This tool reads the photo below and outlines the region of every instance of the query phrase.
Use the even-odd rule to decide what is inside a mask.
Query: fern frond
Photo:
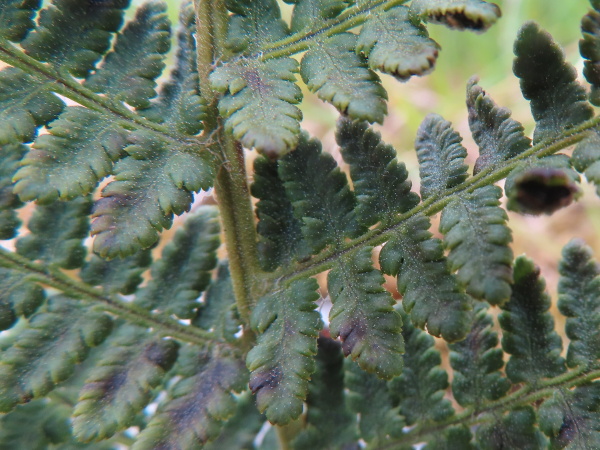
[[[39,0],[3,0],[0,4],[0,36],[14,42],[19,42],[24,39],[28,32],[35,27],[34,17],[42,2]]]
[[[386,11],[381,11],[371,15],[361,29],[356,48],[357,53],[363,53],[368,59],[369,68],[391,75],[400,80],[405,81],[411,77],[425,75],[433,70],[440,47],[434,40],[430,39],[426,27],[415,17],[411,17],[409,8],[401,5]]]
[[[35,200],[41,203],[48,203],[57,199],[68,200],[91,193],[96,187],[101,179],[112,173],[113,163],[123,156],[127,137],[126,131],[107,117],[86,108],[74,106],[66,109],[49,127],[49,133],[41,135],[36,139],[33,146],[22,162],[23,167],[14,175],[15,186],[14,190],[24,201]]]
[[[40,260],[46,263],[67,269],[74,269],[82,266],[88,249],[83,245],[83,240],[88,236],[89,224],[88,216],[92,207],[91,198],[85,197],[66,202],[55,202],[48,205],[38,205],[27,224],[30,234],[20,237],[16,242],[16,248],[18,253],[32,260]]]
[[[236,404],[231,391],[239,392],[246,387],[247,373],[241,361],[222,355],[202,356],[199,366],[193,373],[188,370],[180,374],[184,377],[169,389],[167,399],[160,404],[157,412],[137,437],[131,450],[153,450],[157,448],[173,450],[181,449],[196,448],[218,436],[223,422],[228,419],[235,413]],[[199,348],[185,350],[197,354]]]
[[[294,448],[299,450],[311,448],[326,449],[355,448],[357,440],[356,422],[355,417],[347,407],[344,394],[344,360],[339,343],[322,336],[318,340],[318,350],[316,358],[317,368],[309,384],[309,392],[306,402],[307,407],[305,424],[303,429],[293,443]]]
[[[356,216],[355,208],[356,200],[348,185],[348,181],[344,173],[340,171],[331,155],[321,152],[321,143],[314,139],[310,140],[303,134],[296,150],[281,160],[279,167],[279,174],[284,183],[286,194],[293,204],[295,218],[302,221],[302,232],[308,244],[315,253],[330,245],[337,245],[342,242],[345,237],[356,237],[364,231],[363,227],[359,225]]]
[[[85,442],[102,440],[110,437],[131,424],[135,417],[150,401],[152,389],[159,385],[166,373],[173,365],[177,356],[178,344],[172,340],[157,339],[149,335],[147,331],[139,327],[126,325],[119,328],[118,332],[111,340],[111,346],[104,351],[101,359],[89,375],[80,393],[78,402],[73,412],[73,431],[78,440]]]
[[[166,11],[166,3],[156,1],[142,5],[136,12],[135,18],[127,24],[117,38],[112,51],[108,53],[100,67],[84,82],[84,86],[97,93],[109,93],[115,100],[122,100],[137,108],[147,108],[150,104],[149,99],[156,97],[155,84],[154,80],[161,74],[165,66],[163,60],[170,47],[170,24]]]
[[[600,136],[597,132],[593,132],[576,145],[571,158],[571,164],[575,170],[585,175],[587,181],[596,185],[596,191],[600,196]]]
[[[467,152],[461,143],[463,138],[452,129],[451,123],[436,114],[429,114],[420,125],[415,142],[415,146],[420,167],[421,189],[421,196],[425,199],[438,195],[442,195],[444,191],[458,185],[468,178],[467,167],[464,162]]]
[[[423,330],[426,326],[428,332],[449,342],[462,340],[470,330],[472,318],[472,300],[459,289],[456,278],[449,272],[441,240],[431,237],[429,219],[421,215],[417,215],[402,226],[380,252],[380,264],[383,272],[389,275],[398,276],[398,290],[403,296],[402,303],[405,311],[409,313],[413,324]]]
[[[0,293],[0,330],[6,330],[13,326],[18,317],[29,317],[40,307],[45,300],[46,296],[44,290],[28,276],[12,270],[0,267],[0,286],[2,286]]]
[[[376,373],[381,378],[388,379],[400,373],[402,369],[402,355],[404,348],[401,334],[402,322],[400,317],[393,307],[395,302],[389,293],[383,289],[384,278],[379,271],[373,268],[371,257],[372,248],[366,247],[357,252],[340,259],[328,274],[328,289],[333,305],[329,315],[331,336],[342,340],[343,353],[356,361],[363,370]]]
[[[29,142],[36,136],[37,128],[56,118],[64,108],[64,102],[48,90],[48,85],[42,82],[18,68],[9,67],[0,71],[0,145],[14,143]]]
[[[355,211],[359,221],[366,226],[371,226],[380,221],[384,223],[392,219],[395,214],[407,212],[419,203],[418,195],[410,191],[411,185],[405,165],[397,161],[395,149],[382,141],[380,135],[370,129],[366,123],[344,119],[339,119],[336,138],[345,162],[350,166],[350,171],[357,202]]]
[[[288,35],[289,31],[286,23],[282,20],[279,6],[276,0],[262,0],[258,2],[251,0],[231,0],[227,2],[227,8],[235,14],[230,19],[227,40],[227,46],[232,50],[236,52],[247,51],[256,51],[263,45],[283,38]]]
[[[104,52],[108,50],[112,36],[122,26],[124,10],[129,6],[129,0],[123,0],[83,2],[79,0],[54,0],[51,4],[41,11],[38,20],[38,25],[25,39],[21,44],[27,54],[40,61],[50,63],[61,70],[67,71],[76,77],[85,78]]]
[[[14,237],[21,223],[16,213],[15,209],[21,207],[22,203],[19,198],[14,192],[12,178],[19,166],[21,158],[26,154],[28,148],[24,145],[17,142],[12,144],[0,145],[0,240],[10,239]]]
[[[150,250],[141,250],[130,256],[125,258],[114,259],[109,261],[94,255],[85,264],[82,268],[80,274],[81,279],[86,283],[92,286],[101,286],[105,292],[112,294],[121,293],[127,295],[135,293],[138,286],[143,280],[141,275],[151,263],[152,259]]]
[[[502,306],[503,311],[498,318],[503,331],[502,348],[511,355],[506,367],[506,372],[509,379],[514,383],[523,382],[534,383],[542,379],[559,375],[565,371],[565,361],[560,355],[562,348],[562,340],[555,330],[553,316],[549,313],[550,303],[550,297],[544,292],[545,282],[539,275],[539,270],[532,261],[524,257],[520,257],[515,260],[514,271],[514,281],[512,295],[510,301]],[[535,334],[529,331],[535,329]]]
[[[61,296],[53,296],[48,302],[46,309],[33,316],[24,330],[20,332],[12,346],[3,352],[0,358],[0,411],[8,412],[18,404],[42,397],[55,388],[57,383],[64,381],[73,373],[76,364],[82,362],[86,357],[90,348],[99,345],[111,331],[113,321],[105,314],[96,312],[88,308],[83,308],[76,302]]]
[[[495,4],[480,0],[414,0],[411,4],[411,8],[413,13],[432,23],[436,23],[446,25],[447,27],[459,30],[469,29],[473,31],[480,32],[485,31],[497,21],[501,15],[501,9]]]
[[[497,348],[499,342],[498,334],[493,328],[493,322],[484,303],[477,303],[475,307],[475,317],[473,325],[467,337],[462,341],[450,345],[450,362],[454,371],[454,376],[452,384],[452,390],[454,397],[459,404],[464,407],[473,405],[477,408],[486,400],[495,400],[505,395],[510,387],[510,383],[500,372],[504,365],[502,349]]]
[[[308,278],[293,282],[285,289],[281,289],[260,298],[251,316],[251,326],[258,333],[257,345],[248,353],[246,364],[251,373],[249,386],[255,395],[259,411],[264,412],[270,422],[282,425],[301,415],[303,402],[308,392],[308,381],[315,368],[314,356],[317,352],[316,339],[322,325],[314,303],[319,297],[316,292],[318,285],[314,279]]]
[[[551,448],[583,449],[591,449],[600,447],[600,383],[595,382],[570,390],[562,389],[556,390],[555,394],[541,405],[538,411],[540,427],[545,434],[550,437]]]
[[[477,84],[478,79],[474,77],[469,80],[467,87],[467,104],[469,116],[469,124],[473,138],[479,148],[479,156],[475,164],[474,175],[487,167],[497,167],[499,163],[503,162],[520,154],[531,147],[531,140],[524,135],[524,128],[520,123],[510,117],[510,111],[506,108],[498,107],[490,96]]]
[[[158,239],[158,232],[171,226],[174,214],[179,215],[189,210],[194,192],[211,187],[214,176],[214,159],[206,150],[199,153],[197,149],[173,148],[171,143],[145,132],[140,131],[131,134],[129,139],[132,144],[125,148],[129,156],[119,161],[114,168],[114,180],[102,190],[102,198],[96,202],[92,215],[95,219],[92,224],[91,233],[96,236],[94,243],[94,251],[103,257],[129,256],[140,249],[151,247]]]
[[[351,2],[348,0],[288,0],[288,3],[294,3],[294,8],[291,21],[291,32],[295,33],[313,28],[317,25],[321,25],[328,20],[337,17]]]
[[[510,448],[517,448],[527,450],[536,450],[547,448],[547,441],[544,436],[539,430],[536,423],[537,419],[536,414],[532,407],[526,407],[516,408],[493,423],[481,425],[477,430],[476,435],[476,441],[479,448],[494,450],[500,450]]]
[[[445,207],[442,213],[439,230],[445,234],[444,243],[450,251],[448,257],[452,270],[458,270],[457,279],[466,286],[466,292],[475,298],[487,300],[492,305],[501,304],[510,297],[512,278],[512,266],[513,254],[508,244],[512,241],[511,232],[506,223],[508,219],[506,212],[499,206],[502,190],[496,186],[485,186],[470,193],[459,196]]]
[[[472,441],[472,435],[470,430],[468,427],[459,425],[445,428],[442,432],[435,434],[423,448],[423,450],[473,450],[476,448],[471,441]]]
[[[547,139],[555,137],[563,131],[591,118],[593,114],[592,108],[587,101],[587,97],[584,89],[576,80],[576,70],[564,60],[564,54],[554,41],[550,35],[533,22],[529,22],[522,27],[514,47],[514,52],[516,56],[513,67],[514,74],[520,78],[520,86],[524,97],[529,100],[532,113],[536,123],[533,142],[535,144]]]
[[[581,28],[583,38],[579,43],[580,54],[585,59],[583,73],[586,79],[592,86],[590,97],[590,102],[597,106],[600,104],[600,4],[595,0],[591,0],[591,6],[595,8],[582,17]]]
[[[560,312],[567,317],[566,324],[566,333],[570,340],[567,355],[567,363],[570,368],[581,365],[586,366],[594,364],[600,359],[600,309],[600,267],[593,259],[591,249],[578,240],[573,240],[563,248],[563,257],[559,267],[561,277],[558,288],[559,294],[558,307]]]
[[[153,263],[151,269],[152,278],[146,287],[142,288],[137,295],[135,302],[142,307],[152,310],[157,309],[167,314],[189,319],[195,316],[197,309],[200,305],[197,300],[200,295],[210,283],[211,271],[215,268],[217,261],[215,253],[220,243],[219,236],[220,230],[216,209],[208,206],[200,208],[198,212],[186,220],[184,226],[177,231],[172,241],[163,249],[162,257]]]
[[[320,42],[308,51],[302,59],[300,73],[309,90],[317,94],[320,99],[330,103],[343,114],[356,119],[382,123],[387,110],[387,94],[381,83],[379,78],[367,65],[364,57],[355,53],[357,38],[353,33],[340,33]]]

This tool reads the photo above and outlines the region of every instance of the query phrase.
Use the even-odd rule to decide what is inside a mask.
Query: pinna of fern
[[[548,214],[580,196],[578,171],[595,183],[598,160],[596,118],[575,72],[549,34],[532,23],[525,24],[516,40],[514,69],[536,122],[533,144],[507,109],[498,107],[473,78],[467,88],[469,126],[481,153],[470,176],[461,137],[443,117],[431,114],[421,123],[415,143],[421,180],[420,196],[413,192],[408,170],[368,124],[384,120],[386,95],[377,71],[403,80],[432,71],[440,46],[428,36],[426,22],[483,32],[500,17],[499,7],[483,0],[339,1],[296,0],[289,24],[274,0],[210,2],[183,3],[175,62],[168,82],[156,88],[169,47],[171,29],[164,4],[152,1],[138,8],[134,18],[123,24],[128,1],[55,0],[39,11],[37,0],[0,0],[0,58],[10,66],[0,71],[1,239],[14,239],[15,252],[0,249],[0,326],[8,331],[0,340],[0,448],[112,448],[119,443],[134,449],[269,448],[271,431],[259,442],[256,438],[266,421],[276,425],[282,442],[290,448],[406,448],[423,441],[427,448],[597,448],[600,439],[598,271],[590,250],[576,240],[564,249],[558,307],[567,318],[568,350],[565,360],[539,270],[526,257],[513,258],[506,212],[500,205],[502,190],[493,184],[509,175],[504,189],[510,210]],[[298,71],[307,88],[341,111],[336,137],[348,176],[318,141],[300,130]],[[192,209],[193,194],[215,184],[219,207],[196,207],[160,254],[150,251],[175,216]],[[597,1],[583,21],[586,78],[595,87]],[[319,285],[313,275],[327,271],[326,289],[332,304],[326,327],[317,307]],[[252,186],[246,186],[242,146],[258,150]],[[27,223],[28,234],[20,233],[16,209],[32,199],[38,203]],[[432,335],[449,342],[452,383]],[[401,303],[383,288],[384,274],[396,277]],[[440,237],[432,236],[430,216],[440,212]],[[501,339],[487,304],[500,308]],[[217,258],[223,228],[229,261]],[[555,153],[579,141],[572,157]],[[90,232],[95,237],[92,256],[83,241]],[[258,199],[254,224],[248,193]],[[100,181],[110,176],[96,201]],[[26,424],[38,433],[18,432]],[[300,64],[291,56],[304,51]],[[538,76],[542,65],[549,77]]]

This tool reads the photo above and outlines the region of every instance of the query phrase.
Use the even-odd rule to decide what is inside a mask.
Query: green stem
[[[68,296],[82,300],[96,303],[99,308],[139,325],[156,329],[158,333],[176,338],[182,341],[203,346],[216,340],[213,334],[196,327],[185,326],[170,318],[157,315],[130,303],[125,302],[113,296],[107,296],[99,290],[68,276],[60,271],[48,267],[42,264],[33,262],[29,259],[0,247],[0,265],[9,269],[28,274],[31,280],[50,286],[63,292]]]

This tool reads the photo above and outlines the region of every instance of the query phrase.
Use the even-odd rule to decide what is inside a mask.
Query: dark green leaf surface
[[[164,61],[164,54],[170,49],[170,24],[166,11],[166,3],[156,1],[144,4],[137,10],[135,18],[129,23],[118,36],[112,51],[108,53],[99,69],[85,81],[84,86],[95,92],[109,93],[112,98],[124,101],[135,107],[145,108],[150,105],[149,99],[154,98],[156,94],[155,88],[156,84],[154,80],[161,74],[165,66]]]
[[[489,167],[495,168],[501,163],[522,153],[531,147],[531,140],[524,135],[524,128],[520,123],[510,117],[511,113],[507,108],[498,107],[490,96],[477,84],[478,79],[474,77],[469,80],[467,88],[467,104],[469,115],[469,124],[473,138],[479,148],[479,156],[475,164],[474,174]]]
[[[135,326],[126,326],[120,328],[117,335],[111,342],[111,346],[104,351],[101,359],[88,377],[80,393],[78,402],[73,412],[73,431],[78,440],[85,442],[102,440],[111,437],[114,433],[130,426],[138,413],[146,406],[151,399],[152,389],[160,384],[167,371],[171,368],[177,357],[178,344],[172,340],[164,340],[151,337],[146,330]]]
[[[24,200],[36,200],[41,203],[48,203],[57,199],[68,200],[91,193],[101,179],[111,174],[114,162],[123,156],[127,137],[127,132],[108,117],[82,107],[75,106],[67,108],[49,127],[49,133],[40,135],[35,141],[31,149],[23,160],[23,166],[15,175],[15,192]]]
[[[431,440],[422,448],[425,450],[471,450],[475,449],[474,445],[471,443],[472,435],[468,427],[464,426],[454,426],[443,429],[445,430],[440,433],[435,433]]]
[[[307,30],[323,24],[327,20],[337,17],[351,2],[347,0],[288,0],[288,3],[293,3],[295,4],[292,16],[291,25],[291,31],[294,33]]]
[[[476,436],[477,448],[483,450],[500,450],[511,449],[534,450],[546,449],[547,441],[537,427],[536,422],[536,415],[534,409],[528,406],[514,409],[495,422],[482,425],[477,429]]]
[[[412,183],[408,179],[408,173],[404,164],[397,161],[395,149],[381,140],[380,134],[370,129],[365,122],[351,121],[344,118],[338,122],[336,138],[345,162],[350,166],[350,171],[357,202],[355,210],[359,221],[366,226],[370,226],[380,222],[385,222],[397,214],[406,212],[418,204],[419,200],[418,195],[410,191]]]
[[[32,141],[36,135],[38,126],[43,125],[57,117],[64,107],[64,102],[48,90],[48,86],[20,69],[9,67],[0,71],[0,145]]]
[[[174,237],[164,248],[160,259],[156,260],[151,267],[152,278],[146,287],[141,290],[135,300],[137,304],[147,309],[158,310],[167,314],[189,319],[194,317],[200,304],[197,300],[210,282],[211,272],[217,264],[216,251],[220,243],[219,236],[220,230],[216,208],[206,206],[201,208],[192,216],[187,219],[184,226],[177,231]]]
[[[561,277],[558,289],[559,294],[558,307],[560,312],[567,317],[566,324],[566,333],[570,341],[567,356],[567,363],[569,367],[582,366],[589,366],[597,363],[600,358],[600,267],[597,262],[593,260],[591,249],[578,240],[573,240],[563,248],[563,257],[559,267]]]
[[[456,278],[450,274],[442,243],[439,239],[433,238],[429,231],[430,225],[429,219],[423,216],[417,216],[404,224],[380,252],[380,264],[383,272],[389,275],[398,276],[398,290],[403,296],[402,304],[406,312],[409,313],[413,324],[423,330],[426,326],[428,332],[449,342],[462,340],[470,330],[472,317],[472,301],[469,296],[460,291]]]
[[[331,37],[312,47],[305,55],[302,60],[300,71],[303,80],[311,92],[316,93],[319,98],[332,104],[343,114],[353,119],[382,123],[387,110],[387,94],[381,85],[379,77],[368,67],[364,57],[355,53],[357,38],[353,33],[342,33]]]
[[[380,272],[373,268],[371,257],[372,247],[365,247],[359,251],[339,259],[328,274],[328,290],[333,305],[329,313],[331,337],[341,338],[343,353],[357,362],[363,370],[376,373],[379,377],[387,379],[399,374],[402,369],[402,355],[404,348],[401,333],[402,321],[398,313],[393,309],[395,302],[390,293],[383,289],[384,278]]]
[[[232,50],[236,52],[240,52],[244,50],[251,51],[257,50],[262,46],[268,43],[281,39],[287,35],[289,31],[286,23],[282,20],[279,6],[276,0],[263,0],[259,1],[249,0],[229,0],[227,3],[227,8],[235,13],[230,19],[227,40],[227,46]]]
[[[316,292],[318,285],[314,279],[309,278],[292,282],[288,288],[278,290],[261,298],[252,313],[251,325],[258,335],[257,344],[248,354],[246,364],[251,373],[249,387],[256,395],[257,405],[260,411],[265,413],[270,422],[283,425],[298,417],[302,413],[303,402],[308,392],[308,382],[315,369],[314,355],[317,351],[316,339],[322,324],[314,302],[320,297]]]
[[[16,240],[16,248],[18,253],[30,259],[38,260],[67,269],[81,268],[88,250],[83,244],[84,239],[88,236],[89,226],[88,216],[92,207],[91,198],[83,197],[67,202],[55,202],[48,205],[38,205],[27,224],[30,233]]]
[[[0,330],[5,330],[11,327],[19,317],[30,317],[45,300],[45,292],[39,285],[29,280],[29,276],[23,274],[6,268],[0,267],[0,285],[2,288],[0,291]]]
[[[550,305],[550,298],[545,292],[545,282],[540,276],[539,268],[534,265],[532,261],[524,257],[519,257],[515,262],[513,291],[510,301],[502,306],[503,311],[498,318],[503,331],[502,346],[505,352],[511,355],[506,367],[507,376],[514,383],[522,382],[535,383],[541,379],[557,376],[565,371],[565,361],[560,355],[562,348],[562,340],[555,330],[553,318],[549,311]],[[535,329],[535,334],[529,331]]]
[[[451,123],[436,114],[429,114],[420,125],[415,142],[415,146],[420,167],[421,189],[421,196],[425,199],[434,196],[442,195],[444,191],[458,185],[468,178],[467,167],[464,161],[468,151],[461,145],[462,137],[452,129]]]
[[[92,235],[96,236],[94,243],[94,251],[103,257],[129,256],[139,250],[152,246],[158,239],[158,232],[171,226],[174,214],[179,215],[189,210],[193,199],[192,193],[212,186],[214,175],[213,158],[206,150],[200,151],[184,148],[173,148],[170,142],[158,139],[153,135],[141,131],[132,133],[129,140],[133,143],[124,149],[131,155],[117,162],[114,171],[114,180],[102,190],[102,198],[96,202],[92,215],[95,219],[91,228]]]
[[[304,428],[293,442],[293,447],[298,450],[312,449],[334,450],[341,449],[356,450],[360,448],[357,441],[356,418],[348,408],[344,396],[344,360],[339,343],[325,337],[318,337],[318,350],[316,358],[317,369],[311,378],[309,385],[309,393],[306,401],[307,409]]]
[[[399,405],[400,414],[405,417],[406,425],[419,424],[446,419],[454,413],[450,400],[444,398],[445,391],[448,386],[448,375],[440,366],[441,362],[440,352],[434,347],[434,339],[426,333],[412,326],[407,317],[403,313],[404,319],[403,336],[405,341],[406,351],[403,357],[404,361],[404,369],[402,374],[389,382],[389,387],[394,405]]]
[[[511,384],[500,372],[504,365],[502,349],[497,348],[499,342],[498,334],[494,329],[493,319],[488,314],[488,307],[483,303],[477,303],[475,307],[475,317],[473,325],[465,340],[450,345],[450,362],[454,371],[454,376],[452,384],[452,391],[455,399],[462,407],[473,406],[477,407],[486,400],[495,400],[505,395]]]
[[[49,300],[46,310],[33,316],[25,329],[21,331],[11,347],[3,351],[0,360],[0,411],[8,412],[18,404],[27,402],[33,399],[42,397],[55,388],[56,384],[65,380],[73,373],[76,364],[82,362],[86,357],[90,348],[99,345],[111,331],[113,321],[106,315],[82,307],[76,302],[61,296],[55,296]]]
[[[584,174],[587,180],[595,185],[597,194],[600,195],[600,136],[597,132],[593,132],[577,144],[571,158],[571,164],[578,172]]]
[[[24,145],[19,143],[0,145],[0,240],[10,239],[14,237],[21,223],[15,210],[23,204],[14,192],[12,178],[19,166],[20,161],[29,148]]]
[[[0,36],[14,42],[20,42],[35,25],[34,18],[42,2],[39,0],[3,0],[0,4]]]
[[[440,47],[436,42],[430,39],[426,28],[417,18],[410,16],[409,8],[401,5],[386,11],[381,11],[370,15],[361,30],[356,47],[356,51],[365,55],[368,59],[369,68],[391,75],[400,80],[404,81],[415,75],[425,75],[433,70]]]
[[[600,3],[596,0],[591,0],[591,6],[595,8],[582,17],[581,27],[583,38],[579,43],[581,56],[585,59],[583,73],[586,79],[592,86],[590,97],[590,102],[597,106],[600,104]]]
[[[119,293],[127,295],[132,294],[136,291],[139,284],[143,281],[142,274],[152,262],[152,259],[150,250],[142,250],[128,257],[110,260],[106,260],[94,255],[85,264],[80,272],[80,276],[83,281],[93,286],[101,286],[105,292],[112,294]]]
[[[478,32],[485,31],[497,21],[501,15],[501,10],[496,4],[487,2],[482,0],[414,0],[411,4],[411,8],[415,14],[419,15],[424,19],[432,23],[436,23],[445,25],[450,28],[460,30],[467,29]]]
[[[583,450],[600,448],[600,383],[596,382],[586,385],[580,386],[573,390],[567,390],[563,389],[557,390],[553,396],[545,401],[539,408],[539,417],[540,427],[545,434],[550,437],[551,449]]]
[[[508,218],[505,210],[500,207],[501,189],[496,186],[486,186],[460,196],[446,206],[442,212],[439,230],[446,235],[444,239],[446,248],[450,250],[448,260],[452,270],[458,270],[457,278],[466,288],[466,292],[475,298],[488,301],[492,305],[501,304],[509,299],[511,291],[513,254],[509,245],[512,240],[511,232],[507,225]]]
[[[567,129],[593,117],[592,107],[588,104],[585,90],[576,80],[576,70],[564,60],[564,54],[554,41],[550,35],[533,22],[529,22],[522,27],[513,49],[516,56],[513,67],[514,74],[520,78],[520,86],[524,97],[529,100],[532,113],[536,123],[533,144],[555,137]]]
[[[321,143],[314,139],[308,140],[307,135],[302,135],[297,149],[282,160],[279,166],[279,174],[284,183],[286,194],[293,204],[295,218],[302,221],[302,231],[307,242],[315,254],[329,245],[338,245],[347,237],[358,237],[365,229],[358,224],[355,210],[356,200],[348,185],[348,181],[345,174],[341,172],[331,155],[321,152]]]
[[[214,355],[206,360],[196,374],[186,376],[169,389],[167,400],[163,402],[147,426],[137,437],[131,450],[174,450],[198,448],[208,441],[214,439],[219,435],[223,422],[233,416],[236,410],[236,402],[231,393],[232,391],[239,392],[245,388],[247,381],[247,372],[239,360],[219,355]]]
[[[53,0],[53,2],[40,12],[37,28],[27,36],[21,45],[30,56],[43,62],[48,62],[63,70],[70,72],[73,76],[85,78],[104,52],[108,50],[113,33],[121,27],[123,20],[123,10],[129,6],[129,0],[94,1],[68,0]]]

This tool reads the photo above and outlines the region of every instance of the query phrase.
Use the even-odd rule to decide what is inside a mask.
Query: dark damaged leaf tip
[[[494,24],[502,15],[500,8],[495,4],[486,2],[481,0],[464,0],[460,1],[442,0],[416,0],[411,8],[426,20],[431,23],[441,24],[456,30],[468,30],[478,32],[484,32]]]

